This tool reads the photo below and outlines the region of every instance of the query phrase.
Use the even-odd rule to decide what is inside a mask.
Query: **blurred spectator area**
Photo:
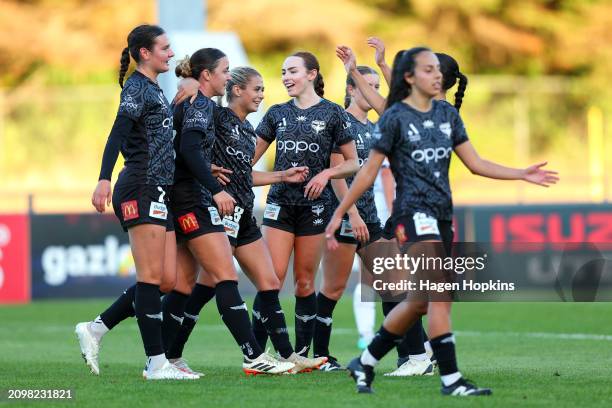
[[[547,159],[550,168],[560,171],[561,181],[557,186],[547,189],[518,182],[499,182],[472,175],[455,156],[451,168],[451,178],[455,201],[457,205],[486,204],[571,203],[576,202],[595,203],[612,201],[612,113],[609,107],[596,105],[578,80],[560,77],[475,76],[469,74],[469,84],[461,111],[471,140],[482,157],[507,165],[523,167]],[[119,90],[116,85],[93,85],[89,86],[19,87],[10,91],[0,90],[0,212],[64,212],[93,210],[90,199],[97,180],[102,152],[116,112]],[[326,96],[336,102],[342,101],[344,91],[342,71],[326,78]],[[267,107],[287,99],[283,92],[275,92],[266,101]],[[260,68],[265,77],[278,82],[277,66],[266,70]],[[273,164],[273,151],[271,147],[265,158],[269,167]],[[122,165],[121,157],[117,163],[114,180]],[[453,89],[449,95],[449,102],[453,102]]]

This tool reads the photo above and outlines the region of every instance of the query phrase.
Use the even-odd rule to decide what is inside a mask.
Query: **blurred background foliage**
[[[454,160],[452,174],[457,202],[587,201],[612,198],[612,185],[607,175],[612,169],[612,143],[610,139],[612,100],[607,82],[612,72],[612,2],[603,0],[314,0],[289,2],[285,0],[208,0],[207,30],[212,31],[237,31],[253,65],[263,73],[266,84],[266,106],[288,99],[280,81],[280,67],[286,55],[301,48],[313,51],[320,59],[328,98],[341,104],[344,92],[344,70],[334,53],[335,46],[342,43],[353,47],[360,63],[373,65],[373,51],[366,46],[366,38],[374,34],[385,40],[389,64],[398,50],[422,44],[454,56],[470,79],[462,110],[470,134],[481,155],[512,165],[523,166],[545,157],[562,172],[563,184],[545,193],[529,186],[492,183],[473,177]],[[120,54],[130,29],[139,23],[156,21],[156,1],[148,0],[129,2],[114,0],[0,0],[0,106],[0,188],[8,198],[26,192],[74,191],[88,196],[96,183],[102,151],[116,111],[119,89],[116,80]],[[603,196],[593,196],[590,192],[587,113],[592,107],[602,112],[605,141],[602,154],[604,159]],[[485,200],[480,192],[487,188]]]

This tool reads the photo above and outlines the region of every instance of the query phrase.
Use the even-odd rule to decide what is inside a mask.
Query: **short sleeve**
[[[127,82],[121,93],[118,114],[119,115],[125,116],[132,120],[137,121],[141,116],[145,108],[145,95],[146,87],[136,82]]]
[[[352,126],[350,120],[346,111],[341,108],[337,105],[337,122],[334,128],[334,132],[333,137],[334,147],[340,148],[339,147],[354,140]]]
[[[373,137],[377,140],[372,148],[384,154],[385,156],[390,157],[395,148],[400,136],[400,129],[396,119],[393,115],[390,115],[391,111],[387,111],[387,113],[383,115],[379,121],[375,126]]]
[[[453,148],[454,148],[468,140],[468,136],[463,122],[458,112],[454,111],[453,110],[452,117],[451,127],[452,131],[452,138]]]
[[[274,119],[273,106],[267,112],[262,119],[256,129],[256,134],[268,143],[272,143],[276,137],[276,128]]]

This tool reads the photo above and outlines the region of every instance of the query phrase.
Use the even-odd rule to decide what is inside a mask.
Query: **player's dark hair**
[[[454,106],[459,111],[462,104],[462,100],[464,96],[468,81],[467,77],[460,72],[459,66],[456,60],[448,54],[440,53],[436,53],[440,63],[440,67],[443,77],[442,87],[446,91],[453,87],[458,80],[458,88],[455,94]]]
[[[217,67],[219,63],[219,60],[227,55],[220,50],[215,48],[201,48],[190,56],[192,57],[187,56],[176,64],[175,73],[177,77],[189,78],[190,77],[198,80],[202,72],[206,70],[212,73]]]
[[[236,67],[230,71],[230,78],[227,82],[225,91],[227,102],[231,102],[234,97],[232,93],[232,88],[237,85],[239,88],[244,90],[252,78],[257,76],[261,77],[261,75],[258,71],[253,68],[249,67]]]
[[[349,73],[346,78],[345,96],[344,103],[344,108],[348,108],[351,102],[351,97],[348,90],[348,86],[357,87],[351,75]],[[368,66],[357,66],[358,72],[363,75],[370,74],[378,75],[378,72],[374,69]]]
[[[318,71],[313,83],[315,92],[318,96],[323,97],[324,95],[324,82],[322,74],[320,72],[320,67],[319,63],[317,59],[313,54],[309,52],[301,51],[293,54],[290,56],[300,57],[304,62],[305,67],[309,71],[314,70]]]
[[[128,46],[123,49],[120,60],[119,80],[119,84],[123,89],[123,82],[129,66],[130,60],[130,55],[138,64],[140,61],[140,49],[145,48],[152,51],[153,46],[157,37],[165,33],[165,31],[160,27],[156,25],[148,25],[146,24],[137,26],[128,34],[127,41]]]
[[[393,104],[402,100],[409,96],[412,90],[410,84],[407,83],[404,78],[405,74],[413,75],[416,65],[416,56],[422,52],[431,51],[428,47],[415,47],[408,50],[400,51],[397,53],[394,59],[389,93],[387,100],[386,108],[390,108]]]

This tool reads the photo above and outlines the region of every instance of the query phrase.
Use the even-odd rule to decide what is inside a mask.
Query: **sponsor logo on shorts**
[[[199,229],[199,225],[195,215],[193,212],[191,212],[179,217],[178,218],[179,226],[184,233],[189,233],[195,231]]]
[[[408,241],[408,236],[406,232],[405,227],[403,224],[398,224],[396,228],[395,233],[396,238],[400,244],[402,244]]]
[[[150,217],[165,220],[167,219],[168,212],[165,204],[157,202],[151,202],[149,214]]]
[[[123,219],[124,221],[128,221],[130,220],[139,218],[138,204],[136,200],[133,200],[121,203],[121,207]]]

